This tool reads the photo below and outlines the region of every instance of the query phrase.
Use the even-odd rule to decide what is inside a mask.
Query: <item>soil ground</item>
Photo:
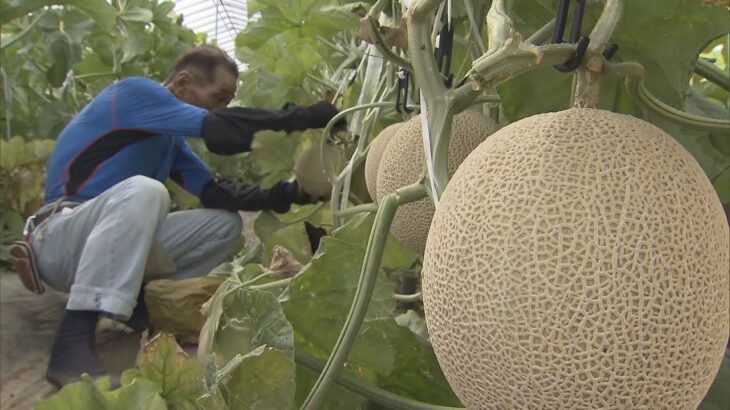
[[[14,272],[4,268],[0,270],[0,410],[19,409],[31,409],[35,401],[52,395],[58,390],[45,380],[44,376],[54,333],[63,312],[66,296],[49,290],[42,295],[36,295],[26,290]],[[134,366],[142,333],[136,333],[116,322],[102,320],[97,330],[97,348],[102,361],[109,371],[118,372]]]

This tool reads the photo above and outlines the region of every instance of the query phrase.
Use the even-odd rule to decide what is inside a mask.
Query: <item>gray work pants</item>
[[[142,284],[150,249],[159,244],[173,263],[173,272],[157,278],[182,279],[206,275],[226,257],[241,234],[242,222],[238,214],[222,210],[204,209],[168,213],[170,200],[168,191],[160,181],[141,176],[135,176],[121,182],[96,197],[72,209],[68,209],[50,216],[34,230],[33,246],[37,255],[40,274],[44,282],[54,289],[69,293],[66,309],[101,311],[123,320],[130,317]]]

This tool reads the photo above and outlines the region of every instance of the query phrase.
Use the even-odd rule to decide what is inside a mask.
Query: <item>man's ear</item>
[[[177,88],[185,88],[191,85],[194,81],[194,77],[190,72],[186,70],[182,70],[174,77],[173,82]]]

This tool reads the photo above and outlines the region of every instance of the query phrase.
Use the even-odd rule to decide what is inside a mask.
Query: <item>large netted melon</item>
[[[365,178],[368,192],[373,201],[378,203],[377,196],[376,185],[378,168],[382,157],[388,144],[397,131],[401,127],[402,123],[395,123],[382,130],[375,138],[372,142],[366,158],[365,167]]]
[[[721,203],[700,166],[686,150],[659,128],[632,117],[594,109],[572,109],[528,118],[501,129],[474,150],[451,179],[433,219],[425,253],[422,284],[427,325],[437,358],[453,390],[468,408],[514,409],[518,408],[591,409],[599,408],[696,409],[719,368],[728,338],[730,291],[730,231]]]
[[[297,180],[302,190],[311,196],[316,198],[327,197],[331,191],[331,183],[328,178],[328,173],[330,169],[338,173],[344,168],[345,162],[342,152],[334,145],[330,143],[326,143],[322,151],[320,144],[315,144],[304,150],[295,163],[295,172]],[[322,153],[324,156],[324,162],[322,159]]]
[[[378,203],[386,195],[394,192],[398,189],[418,182],[423,175],[425,160],[421,127],[421,116],[419,115],[404,123],[389,142],[380,162],[376,187]],[[454,116],[449,147],[448,164],[449,175],[452,175],[467,155],[495,130],[496,126],[490,118],[473,110],[467,110]],[[407,204],[398,208],[390,230],[396,238],[412,250],[422,254],[425,247],[426,239],[434,210],[431,200],[427,198],[419,201]]]

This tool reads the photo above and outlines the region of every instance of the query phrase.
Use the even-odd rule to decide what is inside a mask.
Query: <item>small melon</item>
[[[345,160],[341,150],[333,144],[329,142],[325,144],[323,151],[320,144],[314,144],[303,151],[295,163],[295,172],[297,180],[302,190],[311,196],[316,198],[327,197],[331,191],[331,183],[328,178],[328,173],[324,169],[333,170],[338,173],[345,167]],[[324,155],[324,161],[322,161],[322,151]]]
[[[386,149],[388,144],[397,131],[401,127],[403,123],[395,123],[385,128],[376,136],[372,142],[366,158],[365,167],[365,177],[368,193],[374,202],[378,203],[376,186],[378,169],[382,156]]]
[[[425,161],[421,128],[421,116],[419,115],[404,123],[391,139],[382,157],[378,171],[376,188],[378,201],[400,188],[418,182],[424,173]],[[471,109],[454,116],[449,147],[448,164],[449,175],[452,175],[467,155],[496,129],[496,124],[488,117]],[[423,254],[427,236],[434,210],[431,199],[427,198],[407,204],[398,208],[390,230],[398,240],[417,253]]]
[[[579,108],[525,118],[498,131],[472,152],[450,180],[431,224],[424,260],[422,283],[426,318],[433,349],[452,388],[466,408],[514,409],[518,408],[573,409],[615,408],[696,409],[712,383],[725,351],[729,330],[730,278],[730,229],[716,192],[696,160],[668,134],[651,124],[630,116],[600,110]]]

